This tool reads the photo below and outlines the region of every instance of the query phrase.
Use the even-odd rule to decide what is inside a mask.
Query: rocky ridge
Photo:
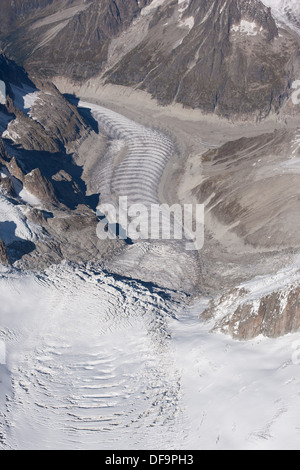
[[[225,293],[213,301],[208,309],[203,313],[202,318],[205,320],[213,320],[215,324],[213,330],[229,334],[236,339],[241,340],[249,340],[261,335],[273,338],[295,332],[299,331],[300,327],[300,275],[298,267],[290,267],[272,276],[257,278]]]

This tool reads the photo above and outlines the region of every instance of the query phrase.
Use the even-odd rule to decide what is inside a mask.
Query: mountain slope
[[[33,11],[33,15],[29,18],[19,22],[11,27],[8,34],[4,32],[2,36],[6,52],[13,56],[19,63],[25,64],[30,70],[45,76],[63,74],[80,79],[88,77],[101,71],[107,58],[108,47],[110,40],[129,26],[133,20],[141,11],[142,7],[148,4],[151,0],[105,0],[86,2],[82,0],[70,2],[46,2],[51,4],[51,9],[43,8]]]
[[[0,107],[0,229],[1,249],[4,260],[6,252],[13,263],[19,267],[34,268],[59,262],[66,257],[75,261],[106,256],[118,242],[109,245],[100,242],[96,235],[97,219],[95,210],[100,195],[88,196],[86,185],[82,177],[82,169],[75,163],[73,155],[76,146],[93,132],[88,122],[83,119],[75,106],[67,101],[59,92],[54,85],[47,81],[32,81],[25,71],[4,56],[0,56],[0,80],[8,93]]]
[[[296,0],[261,0],[264,4],[272,9],[272,13],[276,18],[279,22],[287,24],[290,27],[295,31],[300,34],[300,3]]]
[[[280,35],[270,9],[258,0],[245,1],[241,0],[141,0],[103,0],[87,2],[61,2],[34,9],[31,18],[20,19],[1,34],[4,50],[38,76],[62,76],[81,81],[97,75],[99,81],[138,88],[147,91],[162,104],[179,103],[192,108],[200,108],[207,112],[212,112],[228,117],[232,115],[244,116],[253,115],[262,118],[273,112],[277,112],[290,95],[290,86],[295,77],[295,71],[299,65],[298,51],[300,39],[291,32],[281,30]]]
[[[291,38],[279,36],[275,22],[267,8],[257,1],[244,2],[235,0],[181,2],[172,2],[162,7],[155,15],[147,36],[141,44],[127,55],[106,75],[107,81],[117,84],[138,87],[149,92],[163,104],[178,102],[190,107],[225,115],[256,113],[264,118],[272,110],[278,110],[287,93],[298,48],[297,41]],[[175,45],[169,45],[171,31],[180,29],[185,33]]]

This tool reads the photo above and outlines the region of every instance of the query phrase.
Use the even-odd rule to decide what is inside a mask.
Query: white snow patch
[[[0,80],[0,104],[5,105],[6,103],[6,86],[4,82]]]
[[[250,292],[251,298],[260,298],[266,296],[283,288],[292,284],[300,283],[300,258],[296,257],[294,263],[282,269],[273,275],[259,276],[250,281],[243,283],[238,287],[242,289],[243,288]]]
[[[2,137],[8,139],[12,140],[12,141],[16,142],[20,139],[20,135],[12,128],[15,128],[18,124],[18,120],[16,119],[17,120],[10,121],[8,125],[6,130],[2,133]]]
[[[261,27],[259,28],[257,24],[254,22],[250,22],[246,20],[241,20],[240,24],[238,25],[233,25],[231,29],[233,32],[238,33],[244,34],[250,36],[255,36],[259,33],[257,32],[262,32],[263,28]]]
[[[20,191],[19,196],[24,202],[34,207],[38,207],[42,208],[43,207],[41,202],[39,199],[24,188]]]
[[[300,35],[300,4],[299,0],[262,0],[262,3],[271,8],[273,17],[277,20],[277,24],[280,26],[284,23]]]
[[[36,90],[28,86],[23,84],[22,87],[18,87],[14,85],[11,85],[12,90],[15,96],[14,103],[18,109],[19,109],[26,114],[31,117],[31,110],[33,106],[39,98],[39,90]]]

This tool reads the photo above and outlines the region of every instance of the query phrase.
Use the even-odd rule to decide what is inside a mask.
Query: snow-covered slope
[[[299,334],[273,340],[260,338],[248,343],[236,342],[222,334],[209,334],[210,325],[203,325],[199,320],[199,315],[206,305],[205,301],[198,302],[193,306],[184,308],[168,299],[169,292],[110,275],[98,269],[64,263],[45,272],[25,275],[18,272],[2,272],[0,278],[0,340],[5,341],[7,354],[7,366],[0,366],[0,448],[5,449],[179,449],[260,449],[299,448],[299,356],[296,349],[300,339]]]
[[[204,309],[200,302],[182,313],[173,330],[178,369],[182,371],[181,386],[183,397],[182,402],[188,426],[184,448],[194,449],[245,450],[249,449],[264,450],[299,449],[299,358],[300,334],[290,335],[275,340],[260,337],[248,342],[237,342],[221,334],[209,334],[210,325],[199,325],[198,314]]]
[[[297,0],[261,0],[264,4],[272,9],[272,13],[275,17],[278,20],[285,23],[294,30],[300,34],[300,2]]]
[[[215,323],[214,329],[229,334],[238,339],[247,340],[262,335],[270,337],[275,337],[289,333],[292,331],[299,331],[300,326],[299,313],[300,274],[299,265],[299,257],[296,257],[293,263],[278,271],[276,274],[257,277],[240,285],[216,298],[211,304],[209,309],[205,312],[204,317],[213,318]]]

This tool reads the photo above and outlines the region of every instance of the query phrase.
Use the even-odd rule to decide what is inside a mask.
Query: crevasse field
[[[0,336],[6,343],[6,365],[1,365],[0,399],[1,403],[0,432],[2,449],[66,449],[71,447],[81,449],[205,449],[272,449],[297,447],[299,439],[299,366],[297,362],[297,352],[292,349],[294,342],[300,340],[300,335],[292,335],[276,340],[260,338],[247,343],[236,342],[223,335],[209,333],[209,326],[199,322],[199,315],[206,302],[200,300],[184,308],[168,299],[168,291],[154,290],[141,283],[131,281],[96,270],[90,266],[83,268],[66,263],[41,274],[27,274],[1,270],[0,288],[2,318]]]

